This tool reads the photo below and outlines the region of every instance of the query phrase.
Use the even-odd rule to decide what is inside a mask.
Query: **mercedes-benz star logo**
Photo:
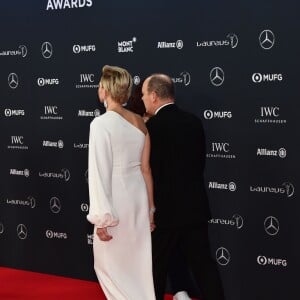
[[[227,265],[229,263],[230,259],[230,254],[229,252],[226,248],[222,247],[221,247],[216,250],[216,259],[219,264],[223,266]]]
[[[61,210],[61,205],[60,200],[56,197],[52,197],[50,200],[50,208],[53,213],[59,213]]]
[[[275,38],[274,34],[271,30],[267,29],[261,32],[259,36],[259,41],[260,45],[263,49],[268,50],[272,48],[274,46],[275,42]]]
[[[224,71],[219,67],[214,67],[210,72],[210,80],[213,85],[218,86],[222,85],[224,81],[225,77],[224,75]]]
[[[42,45],[41,50],[43,57],[47,59],[51,57],[53,53],[53,48],[50,42],[44,42]]]
[[[17,88],[19,83],[18,76],[16,73],[10,73],[8,76],[8,83],[9,87],[13,89]]]
[[[267,234],[272,235],[272,236],[277,234],[279,231],[279,222],[277,218],[273,216],[270,216],[266,218],[264,222],[264,227]]]
[[[17,227],[17,234],[20,240],[21,238],[22,240],[27,238],[27,229],[25,225],[23,224],[19,224]]]

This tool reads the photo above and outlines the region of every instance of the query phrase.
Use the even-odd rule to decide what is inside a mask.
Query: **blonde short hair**
[[[114,101],[122,104],[127,102],[131,94],[133,82],[132,78],[128,71],[120,67],[114,66],[105,65],[102,69],[102,75],[100,81],[100,83],[102,86],[109,94]]]

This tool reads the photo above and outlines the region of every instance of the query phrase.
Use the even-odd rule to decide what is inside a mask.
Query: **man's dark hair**
[[[155,74],[151,75],[149,80],[148,83],[148,91],[149,93],[155,91],[159,98],[163,99],[167,99],[167,98],[171,99],[175,99],[175,87],[173,82],[171,78],[168,76],[164,74]]]

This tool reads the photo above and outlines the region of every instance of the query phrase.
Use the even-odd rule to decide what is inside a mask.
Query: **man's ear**
[[[151,94],[151,98],[152,102],[155,102],[157,99],[157,93],[154,91],[152,91]]]

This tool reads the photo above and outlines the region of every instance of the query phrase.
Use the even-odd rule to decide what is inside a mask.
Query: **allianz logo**
[[[47,3],[46,10],[59,10],[70,9],[87,7],[91,7],[93,4],[92,0],[71,0],[73,1],[67,0],[48,0]]]
[[[291,197],[294,195],[295,189],[294,185],[292,183],[288,182],[284,182],[282,185],[282,187],[278,187],[260,186],[250,186],[250,192],[266,193],[285,194],[288,196],[286,197]]]
[[[43,78],[41,77],[37,79],[37,82],[38,86],[43,87],[43,86],[54,85],[59,85],[59,79],[55,78]]]
[[[66,239],[68,238],[67,233],[62,232],[58,232],[54,231],[48,229],[47,231],[46,229],[46,237],[49,239]]]
[[[78,117],[97,117],[101,115],[101,113],[99,109],[95,109],[94,111],[87,111],[83,109],[79,110],[78,111]]]
[[[219,111],[205,110],[204,113],[204,118],[209,120],[210,119],[219,119],[232,118],[232,112],[230,111]]]
[[[158,48],[162,49],[163,47],[163,49],[170,48],[176,48],[180,50],[182,49],[184,45],[183,46],[183,42],[182,40],[178,40],[174,42],[170,42],[162,41],[158,42],[157,47]]]
[[[29,169],[20,170],[14,169],[10,169],[10,175],[22,176],[29,177],[30,175],[30,173]]]
[[[4,110],[4,114],[6,117],[19,116],[25,116],[25,111],[20,109],[10,109],[8,108]]]
[[[266,265],[279,266],[287,267],[288,263],[286,259],[278,258],[272,258],[261,255],[260,254],[257,258],[257,262],[259,265],[266,266]]]
[[[237,187],[235,182],[223,183],[219,183],[214,181],[210,181],[208,184],[208,188],[211,189],[218,189],[223,190],[236,191]]]
[[[58,148],[62,149],[64,147],[64,143],[63,140],[59,140],[56,142],[45,140],[44,139],[42,143],[43,147],[51,147]]]
[[[277,150],[271,150],[264,148],[258,148],[257,151],[257,156],[273,156],[277,157],[284,158],[287,156],[287,152],[285,148],[281,148]]]
[[[136,43],[137,39],[136,37],[133,37],[132,40],[128,40],[118,41],[117,44],[117,49],[118,53],[123,53],[134,52],[134,43]]]

